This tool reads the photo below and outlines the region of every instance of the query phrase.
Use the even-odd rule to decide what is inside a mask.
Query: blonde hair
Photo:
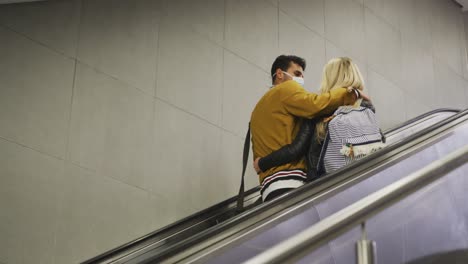
[[[364,88],[364,83],[362,75],[357,65],[353,63],[351,59],[347,57],[341,57],[332,59],[324,66],[321,85],[320,90],[321,93],[327,93],[334,89],[339,88],[345,88],[352,87],[362,91]],[[324,140],[326,135],[326,125],[323,121],[319,121],[316,126],[316,139],[320,142]]]

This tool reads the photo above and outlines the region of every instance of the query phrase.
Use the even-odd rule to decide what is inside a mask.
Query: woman
[[[306,159],[309,180],[314,180],[325,173],[323,166],[319,166],[319,159],[323,144],[327,135],[327,123],[334,117],[320,118],[309,120],[302,120],[301,128],[293,142],[272,153],[265,157],[256,159],[253,165],[257,172],[265,171],[271,168],[298,160],[305,157]],[[364,84],[362,76],[356,64],[354,64],[350,58],[343,57],[330,60],[324,67],[320,92],[325,93],[335,88],[350,87],[355,89],[361,93],[364,88]],[[374,112],[374,108],[368,100],[358,100],[357,105],[362,107],[369,108]]]

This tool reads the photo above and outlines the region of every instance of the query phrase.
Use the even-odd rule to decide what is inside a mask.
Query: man
[[[271,69],[273,87],[260,99],[252,113],[250,126],[251,130],[254,159],[265,156],[285,145],[290,144],[295,137],[300,127],[300,118],[310,119],[320,115],[328,115],[334,112],[340,105],[353,104],[356,99],[356,94],[347,92],[347,89],[337,89],[325,94],[319,95],[307,92],[303,87],[304,83],[304,71],[306,67],[305,59],[295,56],[280,55],[274,62]],[[301,159],[284,165],[272,168],[264,172],[258,173],[261,186],[262,201],[268,201],[304,184],[306,179],[305,166],[305,161]]]

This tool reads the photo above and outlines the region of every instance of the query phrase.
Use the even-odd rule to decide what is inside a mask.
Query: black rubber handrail
[[[235,196],[221,202],[196,213],[179,220],[171,224],[125,244],[111,250],[105,252],[93,258],[83,262],[83,264],[100,263],[111,259],[125,252],[131,251],[131,249],[135,249],[146,243],[157,243],[157,241],[152,241],[158,239],[161,241],[170,237],[174,234],[183,230],[195,224],[227,214],[233,217],[233,213],[236,212],[235,207],[237,196]],[[409,120],[393,128],[386,131],[385,134],[387,134],[412,124],[432,115],[439,113],[448,112],[458,113],[460,110],[448,108],[439,109],[433,110]],[[245,192],[247,197],[259,191],[259,185]]]
[[[110,259],[119,254],[123,251],[126,251],[148,241],[153,240],[158,237],[162,239],[168,238],[173,234],[185,228],[198,219],[205,220],[212,216],[214,211],[229,210],[231,209],[230,206],[236,204],[237,200],[237,196],[235,196],[230,198],[196,213],[192,215],[190,215],[164,227],[127,243],[97,256],[82,263],[83,264],[99,263],[106,260]],[[258,186],[246,191],[245,196],[247,197],[252,194],[258,192],[261,187]]]
[[[448,124],[457,119],[468,115],[468,110],[459,113],[411,135],[400,141],[386,147],[378,152],[346,166],[324,177],[306,185],[305,187],[296,189],[278,198],[267,203],[263,203],[249,211],[244,212],[234,217],[211,228],[201,232],[180,242],[176,243],[148,258],[148,261],[156,263],[175,255],[188,248],[212,236],[222,232],[258,215],[267,210],[278,207],[284,202],[311,190],[311,189],[318,188],[323,184],[329,181],[333,181],[337,177],[349,170],[352,170],[362,166],[364,170],[367,169],[366,164],[373,160],[389,153],[431,132]]]
[[[406,126],[410,125],[432,115],[439,113],[446,112],[459,113],[460,111],[459,109],[447,108],[439,108],[441,109],[436,109],[420,115],[394,127],[385,131],[385,134],[394,132],[395,131],[401,129]]]

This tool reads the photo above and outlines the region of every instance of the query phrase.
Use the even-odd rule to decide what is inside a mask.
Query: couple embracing
[[[261,186],[261,193],[263,202],[271,200],[320,177],[324,174],[338,169],[355,160],[363,157],[383,147],[385,141],[375,120],[374,109],[369,100],[362,92],[364,88],[364,81],[357,65],[349,58],[342,57],[330,60],[324,67],[320,90],[320,94],[309,93],[304,87],[304,72],[306,68],[305,60],[296,56],[280,55],[274,62],[271,69],[272,87],[260,100],[252,112],[250,126],[254,159],[254,167],[257,172]]]

